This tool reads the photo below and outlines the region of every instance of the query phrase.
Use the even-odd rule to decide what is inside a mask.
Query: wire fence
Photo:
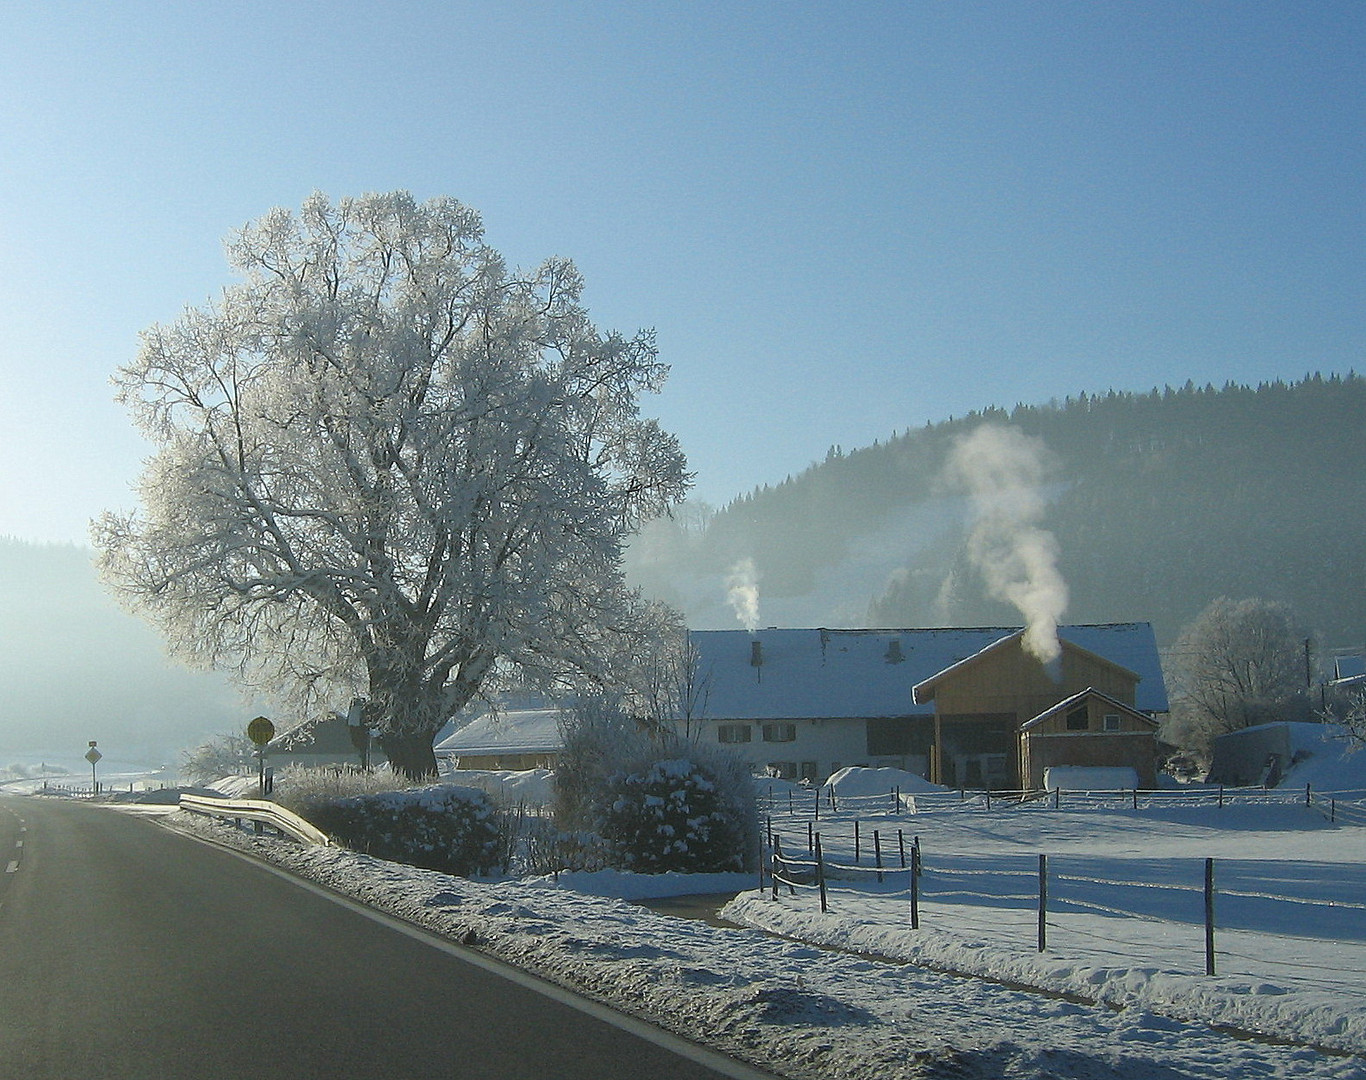
[[[1366,789],[1316,791],[1308,784],[1301,788],[1229,787],[1218,785],[1193,786],[1177,789],[1072,790],[1006,790],[966,789],[904,792],[896,786],[882,793],[841,796],[831,786],[805,788],[788,785],[779,788],[769,785],[759,792],[760,815],[808,817],[816,821],[836,815],[889,816],[967,809],[1006,812],[1022,809],[1147,811],[1182,808],[1263,805],[1303,805],[1319,812],[1333,823],[1366,825]]]
[[[925,853],[918,836],[907,836],[904,828],[871,830],[872,851],[860,844],[851,851],[847,828],[841,837],[823,836],[812,821],[803,851],[800,837],[785,840],[770,821],[766,866],[770,899],[817,893],[822,911],[848,912],[877,925],[936,928],[1008,947],[1077,951],[1100,963],[1151,966],[1195,974],[1243,975],[1338,992],[1366,1001],[1366,868],[1347,874],[1312,863],[1285,863],[1248,859],[1147,859],[1084,855]],[[832,859],[823,848],[826,839],[839,854]]]

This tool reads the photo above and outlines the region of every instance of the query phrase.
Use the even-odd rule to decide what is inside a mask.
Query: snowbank
[[[554,800],[554,773],[546,768],[520,771],[500,770],[453,770],[444,774],[442,779],[458,785],[480,789],[501,805],[514,806],[519,803],[531,806],[549,806]]]
[[[919,792],[943,792],[949,789],[932,783],[920,776],[898,768],[882,767],[856,767],[844,767],[831,775],[825,785],[834,789],[837,795],[847,798],[878,795],[884,795],[898,789],[903,795]]]

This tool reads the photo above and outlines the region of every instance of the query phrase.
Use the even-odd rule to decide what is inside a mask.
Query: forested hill
[[[1214,596],[1257,596],[1288,603],[1328,646],[1360,643],[1366,635],[1366,379],[1315,375],[1293,384],[1166,389],[1145,394],[1109,393],[1040,406],[994,409],[914,430],[848,454],[833,449],[825,461],[778,485],[741,498],[707,519],[656,524],[631,552],[632,573],[648,592],[682,608],[693,626],[734,626],[736,617],[727,603],[727,583],[756,582],[761,625],[898,626],[1009,624],[1019,620],[1011,607],[989,599],[966,553],[969,501],[943,477],[954,442],[988,421],[1009,426],[1044,442],[1051,462],[1041,489],[1049,504],[1040,525],[1054,533],[1071,600],[1064,616],[1070,622],[1152,621],[1162,642],[1169,642]]]

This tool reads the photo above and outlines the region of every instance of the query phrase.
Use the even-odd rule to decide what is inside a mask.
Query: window
[[[762,728],[763,742],[791,742],[796,740],[796,724],[789,722],[765,723]]]
[[[798,780],[797,762],[785,761],[767,763],[766,770],[769,776],[786,780]]]
[[[805,761],[801,763],[800,772],[800,778],[805,781],[815,783],[819,780],[818,763],[814,761]]]
[[[1107,732],[1117,732],[1121,731],[1121,716],[1118,714],[1105,714],[1103,718],[1103,730]]]
[[[750,742],[752,737],[751,727],[747,724],[720,724],[717,729],[718,741],[724,744],[737,744]]]
[[[1089,717],[1087,708],[1083,706],[1069,711],[1066,716],[1066,731],[1082,731],[1089,730]]]

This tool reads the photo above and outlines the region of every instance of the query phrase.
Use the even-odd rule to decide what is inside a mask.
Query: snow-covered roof
[[[912,700],[912,686],[1020,631],[1015,627],[837,630],[833,629],[695,630],[690,633],[699,658],[698,674],[706,697],[705,716],[716,718],[753,719],[879,718],[933,714],[933,704],[916,705]],[[1139,677],[1135,705],[1142,712],[1167,712],[1168,705],[1154,633],[1147,622],[1059,626],[1061,638],[1136,673]]]
[[[553,708],[493,711],[481,715],[436,745],[435,753],[445,755],[454,754],[473,755],[477,754],[550,753],[559,751],[562,746],[558,724],[560,712]]]

